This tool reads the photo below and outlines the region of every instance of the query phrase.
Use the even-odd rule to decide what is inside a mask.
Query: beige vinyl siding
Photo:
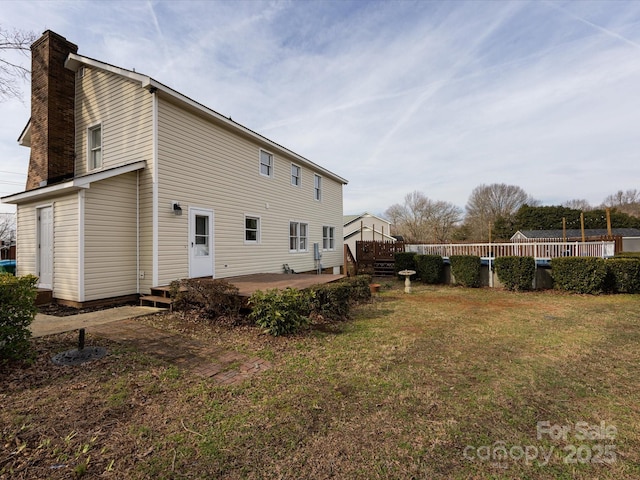
[[[151,161],[152,122],[151,107],[153,95],[141,87],[139,82],[132,81],[121,76],[92,67],[84,67],[84,77],[76,79],[76,175],[82,175],[88,172],[87,132],[88,128],[98,123],[102,124],[102,168],[93,171],[98,171],[126,163],[142,160]]]
[[[323,252],[323,267],[342,265],[342,185],[323,175],[322,202],[314,201],[314,170],[295,159],[228,130],[197,114],[186,111],[160,96],[158,116],[159,196],[159,246],[160,284],[188,275],[189,249],[188,227],[190,206],[214,210],[214,238],[215,276],[220,278],[259,272],[281,272],[284,262],[297,271],[314,270],[313,243],[318,242],[322,247],[322,226],[335,226],[336,248],[335,252]],[[309,251],[304,253],[289,253],[289,221],[301,221],[309,224]],[[244,244],[244,221],[245,215],[260,217],[260,244]],[[274,155],[274,173],[272,178],[260,175],[259,160],[259,148],[263,148]],[[302,186],[291,186],[291,162],[301,166]],[[171,209],[171,201],[179,201],[183,210],[183,216],[175,216]]]
[[[78,288],[78,204],[77,193],[72,193],[56,198],[18,205],[18,219],[17,266],[19,275],[31,274],[38,275],[37,268],[38,243],[37,234],[37,208],[47,206],[53,206],[53,294],[55,298],[73,301],[79,301]]]
[[[78,197],[78,193],[72,193],[63,197],[57,198],[53,201],[54,229],[54,242],[53,297],[73,301],[79,301],[78,274]]]
[[[17,206],[17,229],[16,256],[17,260],[16,265],[18,275],[25,275],[30,274],[37,275],[36,266],[37,244],[37,229],[36,204],[21,204]]]
[[[85,192],[84,265],[85,301],[137,293],[137,236],[136,232],[137,222],[137,182],[136,171],[95,183]]]
[[[141,160],[147,161],[147,167],[139,173],[140,199],[140,272],[145,274],[140,280],[140,293],[148,293],[152,285],[153,219],[152,213],[153,191],[153,94],[141,87],[140,83],[109,72],[87,66],[83,78],[78,78],[76,84],[76,175],[87,174],[87,129],[100,121],[102,126],[102,139],[103,169]],[[94,289],[91,277],[84,286],[90,290]]]

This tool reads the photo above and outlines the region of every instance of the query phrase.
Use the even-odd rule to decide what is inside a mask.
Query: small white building
[[[343,218],[344,243],[349,246],[351,252],[355,255],[356,251],[355,249],[356,241],[376,241],[395,242],[396,238],[391,235],[391,223],[387,220],[381,217],[365,212],[358,215],[345,215]]]

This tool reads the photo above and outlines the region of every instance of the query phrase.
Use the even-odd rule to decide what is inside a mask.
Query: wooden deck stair
[[[391,277],[395,276],[395,261],[374,261],[374,270],[373,275],[377,277]]]
[[[155,307],[172,309],[173,300],[170,296],[170,286],[159,286],[157,287],[153,287],[149,290],[151,291],[150,295],[145,295],[140,297],[140,306],[149,305]]]

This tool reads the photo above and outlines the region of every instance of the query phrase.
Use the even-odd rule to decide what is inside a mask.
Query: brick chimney
[[[32,54],[31,89],[31,114],[30,139],[31,149],[26,191],[73,177],[74,173],[75,129],[74,109],[75,99],[75,73],[65,68],[64,64],[69,53],[76,53],[78,47],[61,36],[48,29],[31,47]]]

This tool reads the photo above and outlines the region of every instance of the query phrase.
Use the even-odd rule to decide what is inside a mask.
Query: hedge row
[[[476,288],[480,287],[481,281],[480,273],[481,271],[481,260],[479,256],[465,255],[450,255],[451,273],[455,279],[455,283],[467,287]]]
[[[640,293],[640,258],[628,257],[630,258],[619,257],[604,259],[593,257],[565,257],[552,259],[551,263],[552,269],[552,274],[556,287],[569,291],[586,294],[597,294],[602,292],[619,293]]]
[[[416,269],[418,276],[422,282],[429,284],[439,284],[444,282],[444,262],[442,257],[438,255],[416,255],[415,258]]]
[[[640,253],[625,253],[606,260],[594,257],[564,257],[551,259],[551,272],[556,288],[578,293],[597,294],[602,292],[617,293],[640,293]],[[531,257],[510,256],[496,258],[495,266],[498,277],[507,289],[517,291],[532,289],[536,270],[535,258]],[[418,278],[425,283],[435,284],[444,282],[444,263],[442,257],[435,255],[420,255],[413,252],[395,253],[396,273],[403,270],[416,270],[416,275],[412,279]],[[450,256],[451,272],[457,284],[469,287],[479,287],[481,261],[478,256]]]
[[[536,265],[534,257],[522,256],[507,256],[503,257],[499,257],[495,259],[495,266],[498,277],[506,289],[515,291],[530,290],[533,288],[533,283],[535,276]]]
[[[170,285],[170,293],[173,300],[173,308],[177,310],[196,310],[203,316],[209,319],[216,319],[220,317],[233,318],[238,316],[241,306],[241,300],[238,295],[239,289],[224,279],[202,279],[194,278],[173,281]]]
[[[441,256],[437,255],[420,255],[414,252],[399,252],[395,254],[395,270],[396,274],[401,271],[406,270],[412,270],[417,271],[415,275],[411,276],[412,280],[420,279],[423,282],[429,284],[436,284],[444,282],[444,262]],[[404,280],[404,276],[398,275],[399,279]]]
[[[252,308],[250,318],[272,335],[276,336],[293,333],[307,326],[310,322],[312,317],[334,320],[339,320],[347,318],[352,304],[369,300],[371,296],[369,285],[371,281],[371,277],[367,275],[355,276],[357,277],[346,278],[338,282],[314,286],[307,290],[299,290],[288,288],[284,290],[273,289],[266,292],[257,291],[250,297],[249,302]]]
[[[397,252],[394,254],[395,268],[395,273],[398,274],[398,272],[405,270],[412,270],[417,271],[416,260],[417,253],[413,252]],[[417,274],[410,277],[412,281],[417,278]],[[404,280],[404,277],[397,275],[398,279]]]
[[[36,286],[38,278],[32,275],[17,277],[7,273],[0,273],[0,363],[9,360],[15,360],[29,357],[29,341],[31,334],[29,327],[35,317],[37,310],[35,303],[37,292]]]
[[[607,274],[605,281],[605,291],[616,293],[640,293],[640,256],[633,258],[614,258],[606,260]]]
[[[405,270],[413,270],[417,273],[411,277],[412,280],[420,278],[422,282],[430,284],[444,283],[444,262],[442,257],[438,255],[420,255],[414,252],[399,252],[395,254],[395,273]],[[457,284],[470,287],[480,287],[480,268],[481,264],[480,257],[460,255],[462,256],[450,256],[451,269]],[[405,278],[398,275],[399,280]]]

